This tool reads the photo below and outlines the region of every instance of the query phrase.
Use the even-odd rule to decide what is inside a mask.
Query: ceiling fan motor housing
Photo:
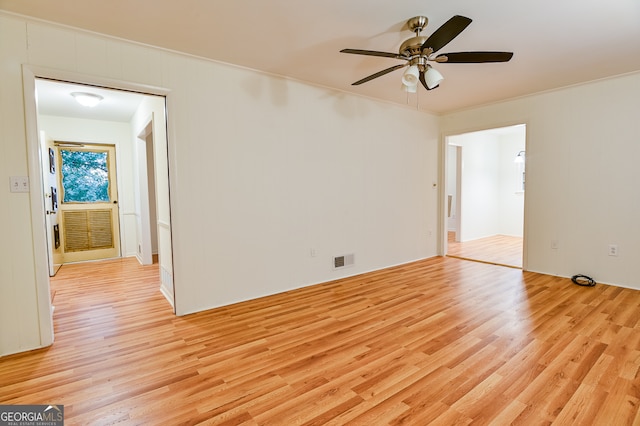
[[[407,39],[403,42],[399,49],[399,54],[405,56],[410,57],[423,54],[422,50],[422,46],[427,39],[427,37],[423,36],[418,36]]]
[[[428,22],[428,18],[424,16],[418,16],[411,18],[407,21],[407,25],[410,31],[411,31],[419,35],[420,32],[427,26]]]
[[[428,25],[428,18],[424,16],[417,16],[409,19],[407,22],[407,27],[416,34],[416,36],[405,40],[401,45],[399,49],[399,54],[409,59],[409,65],[418,65],[422,72],[426,64],[427,57],[431,52],[424,52],[422,47],[428,37],[420,36],[421,31]]]

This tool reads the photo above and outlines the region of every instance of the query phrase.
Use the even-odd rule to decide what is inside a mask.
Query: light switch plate
[[[26,176],[10,176],[10,192],[21,193],[29,192],[29,178]]]

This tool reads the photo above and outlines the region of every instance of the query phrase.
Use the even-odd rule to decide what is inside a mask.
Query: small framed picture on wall
[[[57,194],[57,190],[55,187],[51,187],[51,209],[53,213],[57,212],[58,207]]]
[[[49,165],[50,173],[53,174],[55,173],[55,154],[53,148],[49,148]]]

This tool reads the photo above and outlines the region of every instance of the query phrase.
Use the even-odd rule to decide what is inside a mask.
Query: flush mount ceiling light
[[[105,98],[101,96],[96,94],[84,92],[74,92],[70,94],[72,95],[78,103],[86,107],[94,107]]]

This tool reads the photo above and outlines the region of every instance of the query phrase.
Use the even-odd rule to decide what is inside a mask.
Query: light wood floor
[[[440,257],[178,318],[159,292],[158,267],[141,267],[132,259],[64,266],[56,279],[55,342],[51,348],[0,358],[0,404],[65,404],[66,425],[185,425],[189,424],[260,425],[428,425],[480,424],[563,425],[640,425],[640,292],[598,284],[591,288],[575,286],[568,280],[509,268],[446,257]]]
[[[523,250],[523,238],[503,235],[498,235],[487,237],[465,242],[455,242],[455,232],[448,232],[448,244],[447,255],[464,259],[479,261],[499,265],[522,268]]]

